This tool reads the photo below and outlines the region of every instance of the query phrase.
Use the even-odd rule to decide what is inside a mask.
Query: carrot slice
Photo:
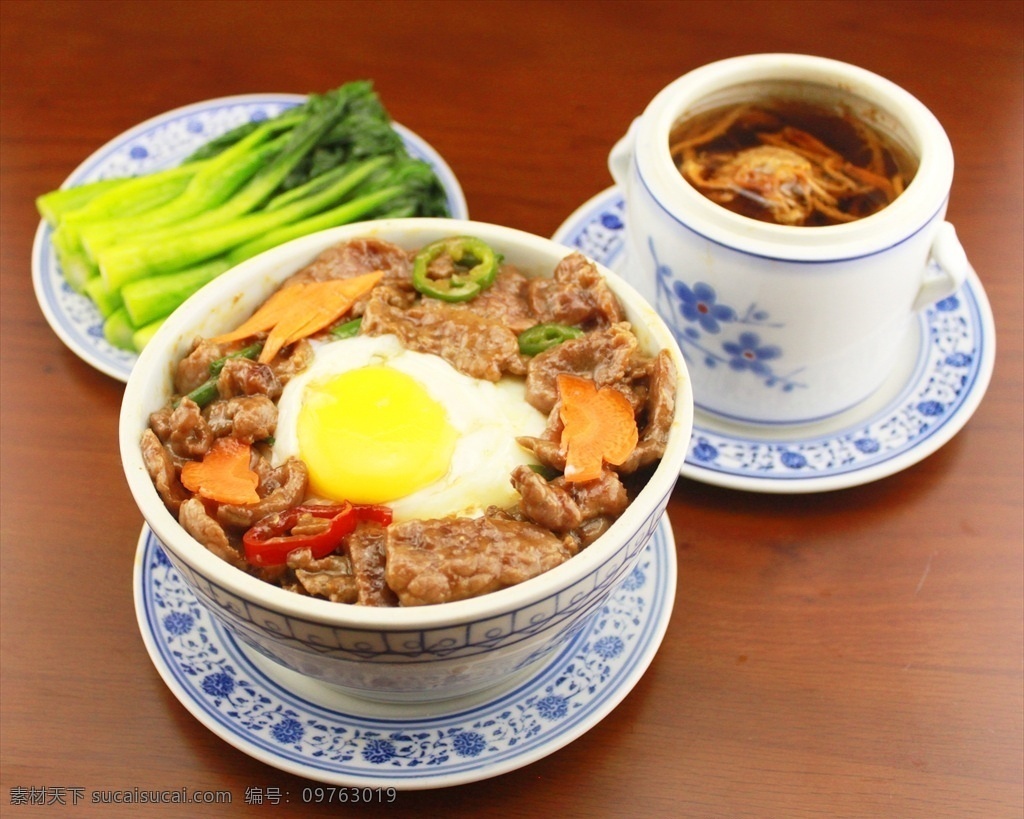
[[[293,285],[281,289],[272,294],[251,317],[233,331],[221,335],[211,340],[219,343],[240,340],[270,329],[285,315],[289,305],[293,302],[293,294],[288,292],[302,285]]]
[[[183,467],[181,473],[182,484],[191,491],[205,498],[222,503],[241,504],[257,504],[260,499],[256,491],[260,478],[250,467],[250,445],[232,438],[219,438],[200,461],[189,461]]]
[[[328,326],[350,310],[355,301],[374,287],[384,275],[381,270],[350,278],[305,282],[287,286],[277,291],[246,321],[233,331],[216,337],[212,341],[216,343],[235,341],[269,330],[269,334],[258,360],[263,363],[271,361],[281,349]]]
[[[560,447],[566,459],[564,478],[570,482],[583,482],[599,478],[604,464],[620,465],[631,455],[638,442],[638,429],[632,407],[625,395],[615,388],[607,386],[598,390],[593,380],[563,373],[557,376],[557,384],[561,401],[560,418],[563,424]]]

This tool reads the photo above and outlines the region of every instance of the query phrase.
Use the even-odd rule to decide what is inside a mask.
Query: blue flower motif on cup
[[[212,697],[227,697],[231,695],[235,688],[235,682],[233,677],[229,674],[222,671],[218,671],[210,674],[202,680],[202,688],[205,693]]]
[[[957,310],[959,306],[959,298],[954,294],[939,301],[934,304],[934,309],[941,312],[953,312]]]
[[[758,334],[751,332],[743,332],[736,341],[729,341],[723,342],[722,346],[729,357],[729,367],[737,371],[749,370],[759,375],[771,377],[771,369],[766,363],[782,356],[781,349],[774,345],[767,345],[763,344]]]
[[[957,351],[950,354],[945,358],[945,364],[954,367],[958,367],[967,368],[971,366],[973,362],[973,356],[967,353]]]
[[[563,718],[568,712],[568,705],[567,701],[564,697],[552,694],[544,697],[537,701],[536,706],[538,712],[540,716],[548,720],[555,720]]]
[[[783,375],[777,372],[767,362],[781,363],[783,352],[778,346],[763,341],[758,333],[743,329],[736,338],[725,338],[716,346],[707,344],[704,335],[724,335],[728,326],[768,328],[782,328],[783,324],[772,321],[769,312],[752,303],[742,312],[721,301],[715,288],[705,282],[687,283],[676,277],[670,267],[659,261],[652,237],[648,237],[648,246],[654,259],[656,271],[656,306],[669,324],[689,361],[699,360],[709,370],[724,364],[736,372],[749,372],[760,377],[767,388],[781,387],[785,392],[806,385],[793,379],[799,370]]]
[[[452,747],[456,754],[462,757],[475,757],[481,754],[486,748],[486,742],[483,736],[476,732],[472,731],[464,731],[455,735],[452,741]]]
[[[370,739],[363,748],[362,754],[363,758],[368,762],[372,764],[384,764],[388,762],[396,756],[396,749],[392,742],[382,739]]]
[[[300,742],[305,733],[305,730],[299,721],[291,717],[287,717],[271,728],[271,734],[273,738],[282,744],[294,744]]]
[[[697,282],[692,288],[680,281],[674,281],[673,290],[680,302],[679,311],[687,321],[698,323],[705,332],[718,334],[721,330],[721,324],[735,321],[737,317],[734,309],[726,305],[718,304],[715,290],[704,282]]]

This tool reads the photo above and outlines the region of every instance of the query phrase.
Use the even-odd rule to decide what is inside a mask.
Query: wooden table
[[[91,806],[92,791],[123,789],[228,791],[233,805],[203,809],[211,815],[365,814],[511,816],[755,816],[1018,817],[1024,809],[1024,695],[1022,691],[1022,314],[1022,54],[1024,7],[1020,2],[321,2],[6,2],[0,5],[2,44],[2,242],[2,744],[0,810],[5,816],[72,815],[189,816],[195,811],[175,806]],[[985,399],[962,432],[937,452],[893,477],[831,493],[769,496],[680,480],[669,509],[679,563],[678,591],[667,636],[647,674],[611,714],[568,747],[511,773],[452,789],[403,792],[385,806],[312,805],[301,793],[317,783],[271,768],[222,741],[186,711],[157,674],[140,637],[132,597],[133,554],[142,523],[122,476],[115,434],[123,384],[93,369],[65,347],[45,322],[32,291],[29,258],[38,219],[32,198],[57,186],[94,148],[146,118],[191,102],[237,93],[322,91],[355,78],[372,78],[393,116],[439,149],[461,180],[472,216],[549,236],[577,206],[610,185],[606,153],[652,96],[673,78],[715,58],[767,50],[809,51],[863,65],[903,85],[928,105],[948,129],[958,162],[949,211],[994,309],[999,343],[994,375]],[[252,788],[289,795],[278,804],[245,804]],[[29,794],[67,806],[18,805]]]

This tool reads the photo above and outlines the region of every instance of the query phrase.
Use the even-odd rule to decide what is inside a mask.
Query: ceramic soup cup
[[[689,365],[697,409],[744,424],[803,424],[825,419],[859,404],[884,382],[916,313],[959,289],[970,266],[952,226],[944,220],[953,174],[953,149],[940,123],[921,102],[890,81],[858,67],[818,57],[787,54],[757,54],[715,62],[684,75],[659,92],[610,153],[609,167],[626,200],[625,260],[621,272],[663,316],[679,342]],[[837,107],[864,120],[917,161],[916,173],[903,192],[882,210],[851,222],[815,227],[778,224],[740,215],[704,196],[682,176],[669,152],[670,134],[681,120],[715,107],[779,94]]]

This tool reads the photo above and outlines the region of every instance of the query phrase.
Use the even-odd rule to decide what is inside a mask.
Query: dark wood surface
[[[757,51],[806,51],[858,63],[904,85],[934,111],[950,134],[958,163],[949,212],[993,305],[999,346],[992,385],[974,417],[950,443],[912,468],[874,483],[827,494],[766,497],[680,480],[669,509],[679,562],[679,586],[667,639],[645,677],[606,719],[566,748],[515,772],[453,789],[404,793],[376,813],[494,816],[757,816],[1016,817],[1024,811],[1022,653],[1022,302],[1022,54],[1024,7],[1020,2],[235,2],[4,2],[0,3],[2,362],[2,705],[0,813],[6,816],[65,815],[189,816],[177,807],[102,809],[86,804],[93,789],[227,789],[234,805],[203,812],[277,816],[317,813],[300,795],[310,782],[267,766],[226,744],[195,719],[165,686],[146,654],[132,607],[133,553],[142,522],[122,478],[115,431],[123,385],[83,364],[47,327],[32,291],[29,262],[37,195],[55,187],[99,145],[146,118],[194,101],[237,93],[322,91],[354,78],[372,78],[394,118],[420,134],[445,156],[463,185],[472,216],[549,236],[578,205],[610,185],[606,153],[655,92],[684,72],[710,60]],[[87,795],[77,807],[13,805],[22,787],[47,793],[78,787]],[[280,788],[289,804],[245,806],[249,787]],[[362,815],[358,807],[333,805],[320,812]]]

